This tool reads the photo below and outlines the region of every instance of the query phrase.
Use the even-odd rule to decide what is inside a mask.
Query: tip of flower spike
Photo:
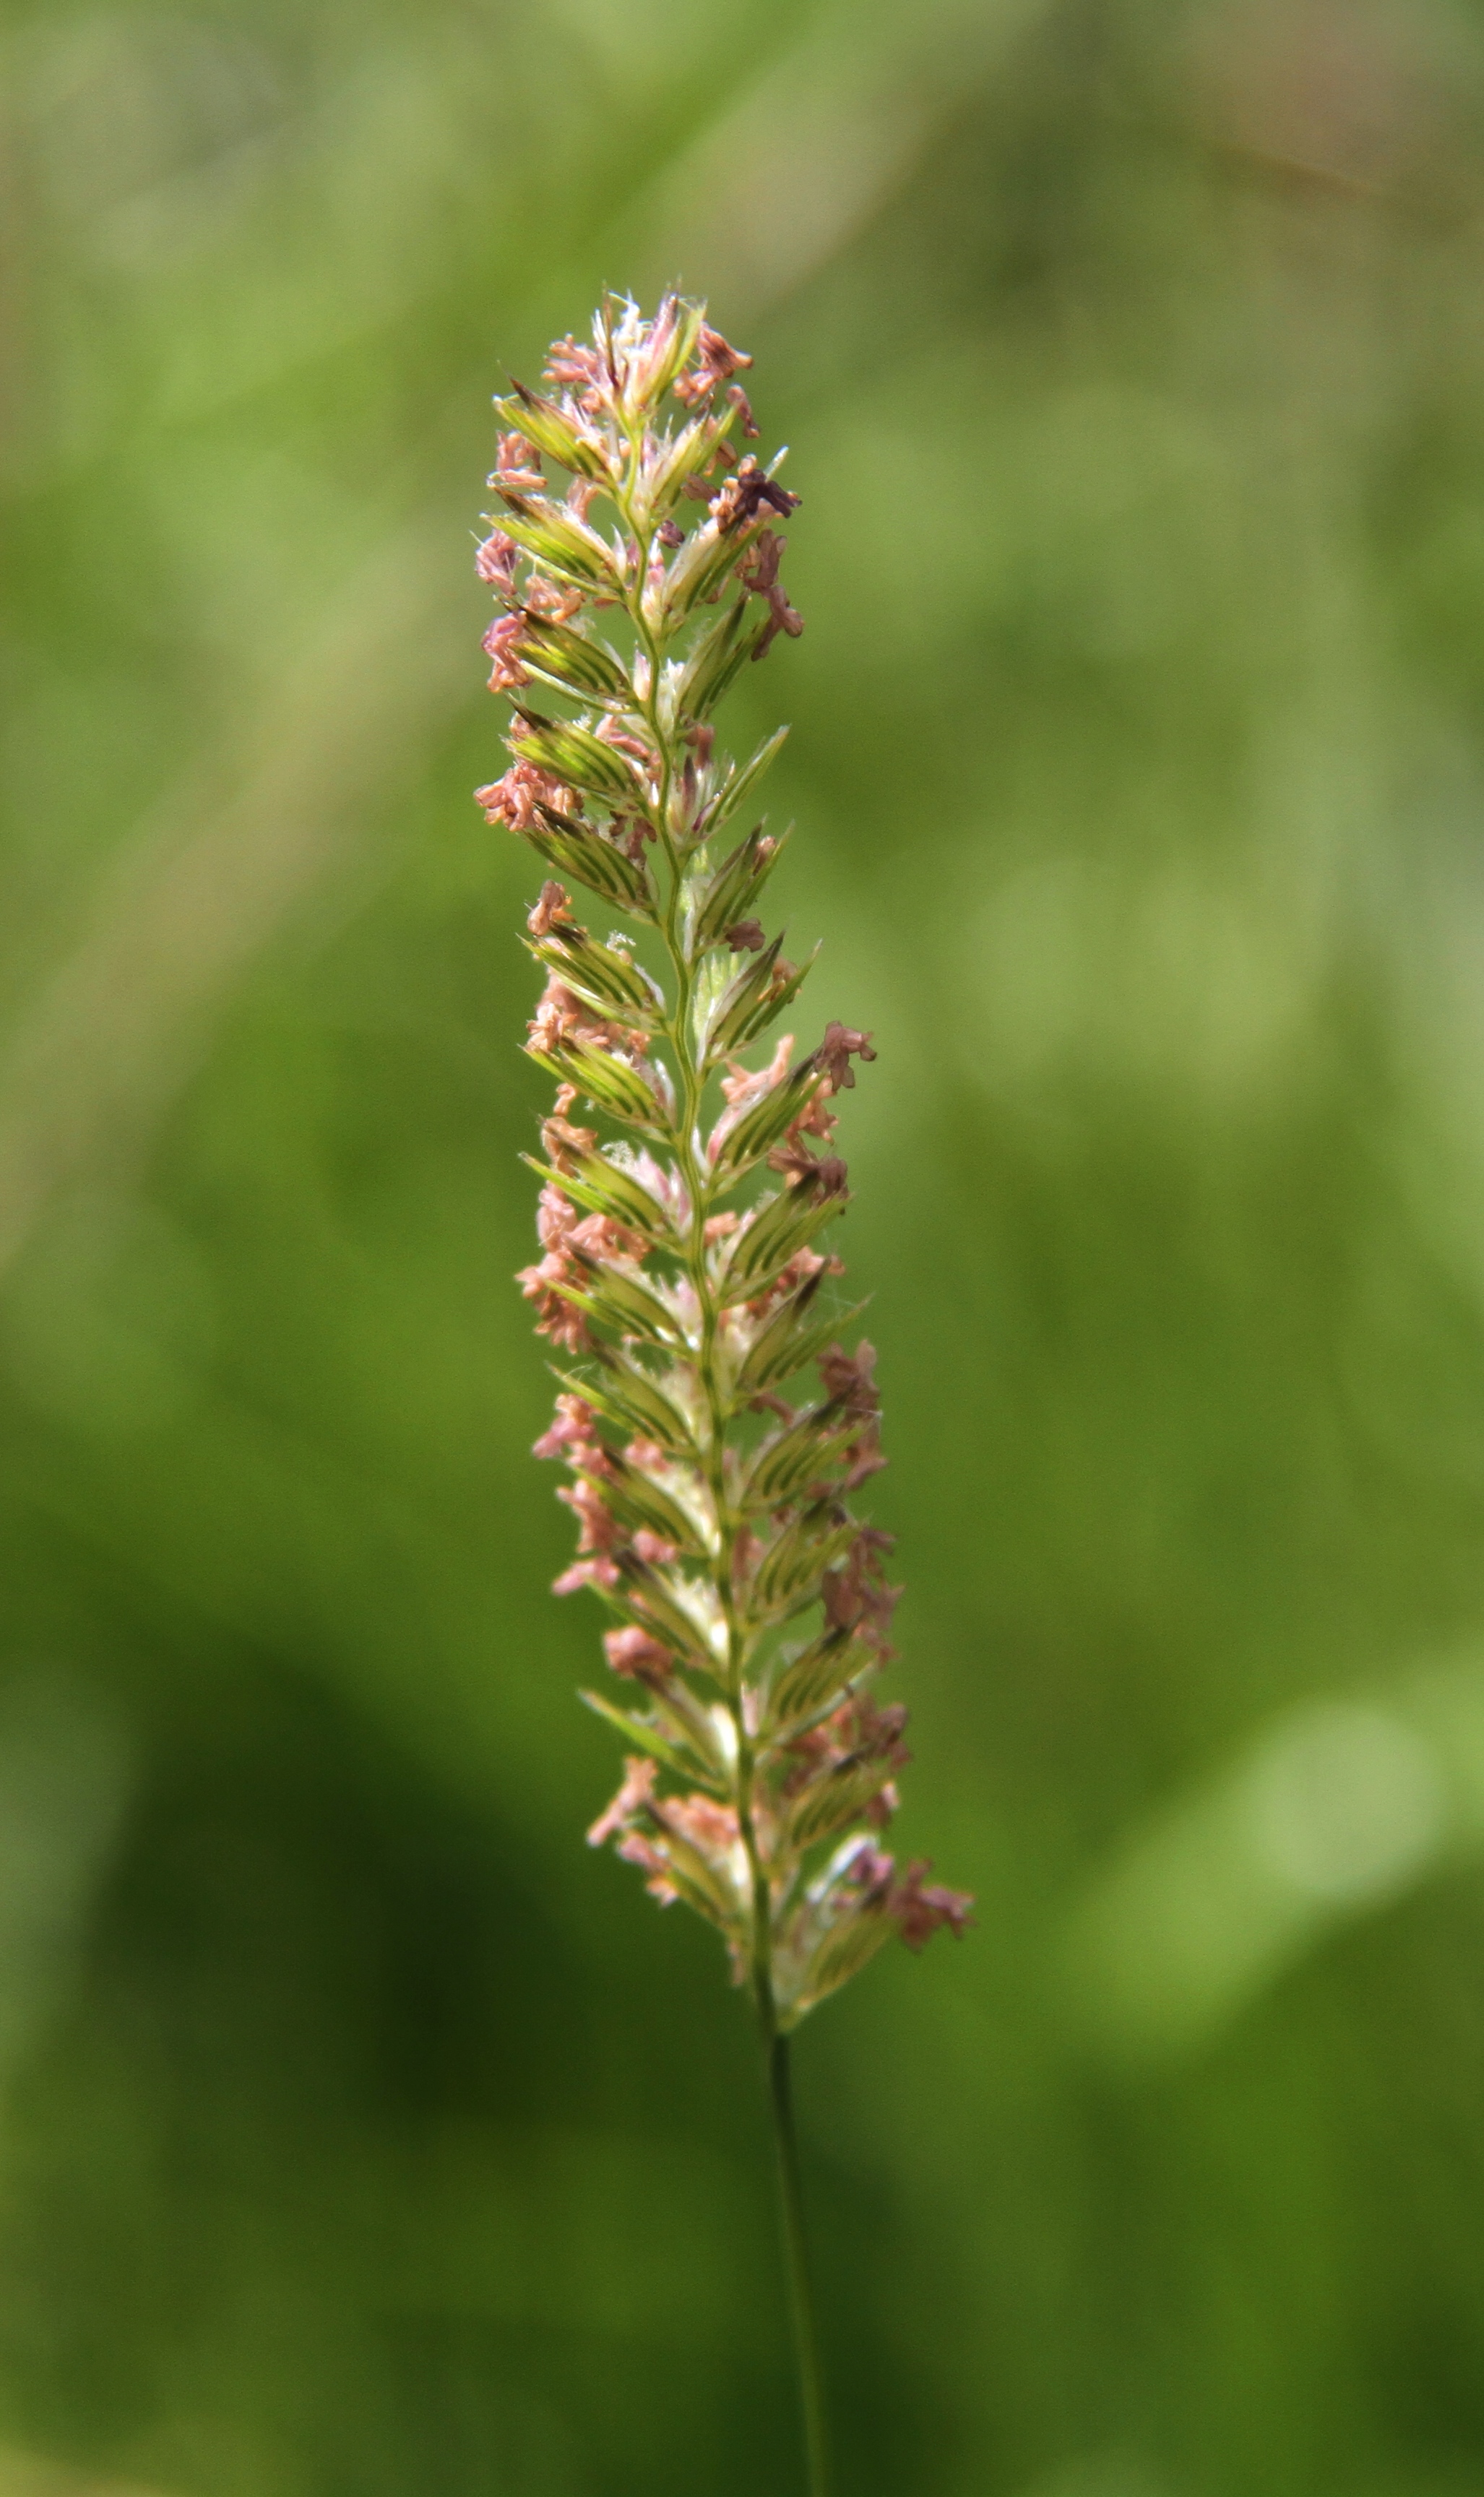
[[[653,316],[647,318],[628,294],[607,293],[593,317],[589,343],[568,334],[553,343],[542,378],[560,396],[563,409],[587,419],[633,418],[655,408],[670,390],[688,408],[714,408],[716,397],[752,360],[735,348],[706,320],[705,307],[671,291],[663,296]],[[743,398],[742,418],[745,428],[751,420]],[[522,402],[529,407],[531,395],[521,394]]]

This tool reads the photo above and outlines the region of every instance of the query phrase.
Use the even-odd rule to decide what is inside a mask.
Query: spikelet
[[[755,916],[782,842],[744,819],[784,730],[740,766],[717,751],[711,715],[742,669],[804,627],[780,582],[784,521],[800,501],[744,445],[758,432],[738,376],[750,363],[706,322],[704,307],[669,296],[649,320],[628,301],[605,301],[588,342],[553,345],[539,392],[518,384],[498,402],[497,508],[476,560],[499,606],[486,638],[493,689],[512,699],[511,766],[477,801],[552,869],[527,918],[528,947],[547,976],[526,1045],[557,1080],[555,1105],[541,1126],[540,1256],[519,1279],[562,1364],[556,1417],[536,1452],[566,1461],[580,1551],[556,1591],[591,1588],[613,1617],[604,1651],[624,1696],[584,1695],[625,1738],[624,1783],[588,1834],[638,1865],[660,1902],[683,1900],[718,1928],[769,2036],[784,2033],[896,1935],[917,1949],[939,1925],[962,1933],[972,1902],[896,1866],[877,1842],[895,1811],[906,1711],[875,1704],[870,1685],[891,1657],[890,1538],[858,1516],[851,1498],[881,1466],[873,1351],[837,1340],[849,1325],[827,1235],[849,1202],[833,1104],[874,1054],[868,1034],[835,1022],[805,1056],[785,1036],[761,1067],[743,1062],[805,978]],[[581,921],[573,885],[626,924],[601,936]]]

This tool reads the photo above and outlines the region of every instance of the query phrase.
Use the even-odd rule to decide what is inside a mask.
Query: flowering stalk
[[[512,698],[511,767],[477,797],[488,818],[525,838],[551,870],[527,921],[527,946],[548,976],[526,1042],[559,1088],[541,1133],[540,1259],[519,1279],[562,1361],[555,1419],[535,1452],[566,1462],[580,1554],[555,1590],[593,1589],[614,1618],[603,1646],[625,1697],[583,1693],[629,1746],[620,1789],[587,1834],[640,1867],[662,1905],[681,1899],[717,1928],[754,2006],[770,2069],[813,2488],[825,2485],[824,2428],[789,2100],[788,2033],[897,1935],[916,1950],[940,1924],[962,1932],[971,1903],[884,1852],[907,1712],[870,1695],[890,1649],[889,1536],[856,1517],[849,1500],[882,1466],[871,1345],[844,1349],[830,1285],[844,1270],[820,1243],[849,1196],[832,1105],[874,1054],[868,1035],[835,1021],[801,1059],[787,1034],[755,1069],[745,1058],[805,979],[754,914],[782,843],[760,823],[738,832],[783,729],[741,765],[717,751],[711,714],[743,666],[803,627],[780,583],[781,520],[799,501],[744,445],[759,433],[738,375],[748,365],[692,304],[667,297],[651,321],[627,302],[603,304],[589,344],[553,345],[540,394],[516,383],[504,400],[494,489],[502,506],[476,559],[500,610],[486,637],[493,689]],[[569,885],[582,884],[626,925],[601,937],[578,919]],[[798,1407],[780,1391],[812,1366],[821,1390]],[[605,1143],[574,1115],[583,1102],[617,1132]]]

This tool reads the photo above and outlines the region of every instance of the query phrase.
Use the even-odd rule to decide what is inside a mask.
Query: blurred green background
[[[550,1386],[509,1273],[532,1252],[526,1144],[543,1089],[515,1049],[534,979],[513,932],[541,871],[469,802],[501,760],[470,556],[500,382],[616,285],[683,281],[756,358],[756,403],[802,493],[785,577],[809,624],[733,702],[732,742],[792,717],[772,806],[801,826],[776,888],[795,940],[827,940],[802,1031],[837,1013],[878,1037],[844,1133],[858,1196],[841,1240],[880,1348],[893,1466],[874,1501],[908,1585],[897,1686],[916,1715],[902,1842],[981,1896],[972,1939],[882,1963],[803,2033],[798,2065],[847,2497],[1480,2497],[1484,2430],[1484,9],[1431,0],[13,0],[3,35],[8,833],[0,942],[0,2489],[47,2497],[108,2481],[195,2497],[786,2497],[799,2483],[753,2046],[712,1941],[580,1841],[614,1780],[611,1738],[574,1704],[598,1620],[546,1595],[571,1533],[529,1448]]]

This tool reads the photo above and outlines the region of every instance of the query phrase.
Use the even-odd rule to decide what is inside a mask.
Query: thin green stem
[[[809,2497],[829,2497],[831,2482],[827,2408],[814,2304],[792,2097],[789,2038],[785,2035],[765,2033],[769,2089],[777,2160],[784,2246],[807,2463]]]

